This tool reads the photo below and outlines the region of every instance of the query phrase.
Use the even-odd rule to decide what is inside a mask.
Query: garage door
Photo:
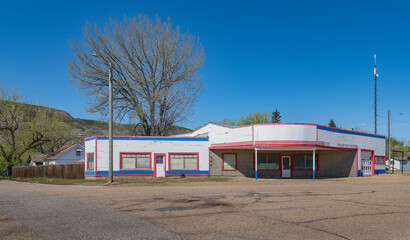
[[[361,164],[362,162],[361,168],[363,176],[372,176],[372,153],[369,151],[362,151],[361,154]]]

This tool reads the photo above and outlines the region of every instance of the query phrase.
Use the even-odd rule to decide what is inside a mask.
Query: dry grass
[[[139,178],[135,177],[133,178],[114,178],[114,185],[129,184],[141,184],[146,185],[168,184],[200,182],[224,182],[229,181],[229,178],[223,177],[190,177],[186,178],[182,177],[174,178],[157,178],[143,177]],[[45,184],[62,185],[84,185],[88,186],[103,185],[107,185],[108,181],[106,178],[96,179],[68,179],[46,178],[18,178],[11,181]]]

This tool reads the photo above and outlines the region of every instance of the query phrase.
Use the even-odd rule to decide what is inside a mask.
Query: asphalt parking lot
[[[361,178],[323,179],[316,180],[304,179],[283,180],[279,179],[260,179],[234,178],[227,182],[205,182],[155,185],[149,184],[115,184],[111,186],[60,186],[24,183],[9,181],[0,181],[2,192],[0,196],[0,238],[5,239],[47,239],[78,238],[99,239],[106,234],[116,234],[117,239],[284,239],[410,239],[410,175],[395,174]],[[86,226],[87,231],[81,230]]]

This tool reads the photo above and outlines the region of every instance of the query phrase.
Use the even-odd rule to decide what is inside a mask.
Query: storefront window
[[[278,154],[258,153],[258,166],[257,164],[258,170],[279,170],[280,168],[280,155]]]

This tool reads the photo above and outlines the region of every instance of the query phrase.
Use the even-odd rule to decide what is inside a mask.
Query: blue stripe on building
[[[209,141],[209,139],[207,138],[178,138],[172,137],[166,138],[168,137],[163,138],[155,137],[113,137],[113,140],[131,140],[150,141]],[[97,140],[109,140],[109,137],[97,137]],[[85,139],[85,141],[88,141],[95,140],[95,136],[91,138]]]
[[[381,174],[386,173],[386,170],[384,169],[375,169],[375,174]]]
[[[364,136],[377,138],[384,139],[386,138],[383,136],[376,135],[364,133],[354,132],[338,129],[329,128],[322,126],[317,126],[317,129],[328,131],[340,133],[353,135]]]
[[[113,175],[132,174],[151,175],[155,174],[154,173],[154,171],[150,170],[121,170],[117,171],[113,171]],[[97,171],[97,175],[108,175],[109,173],[109,171]],[[85,175],[95,175],[95,172],[93,171],[87,171],[86,170]]]
[[[171,171],[166,171],[166,174],[174,175],[208,175],[210,171],[192,170],[169,170]],[[116,175],[132,174],[139,175],[137,174],[144,175],[153,175],[155,171],[149,170],[121,170],[119,171],[113,171],[113,174]],[[109,174],[109,171],[97,171],[97,174],[93,171],[87,171],[86,170],[85,175],[107,175]]]
[[[194,175],[201,174],[209,174],[209,171],[192,170],[169,170],[171,171],[166,171],[166,174],[170,174],[170,175],[174,174],[179,175],[187,175],[196,174]]]

